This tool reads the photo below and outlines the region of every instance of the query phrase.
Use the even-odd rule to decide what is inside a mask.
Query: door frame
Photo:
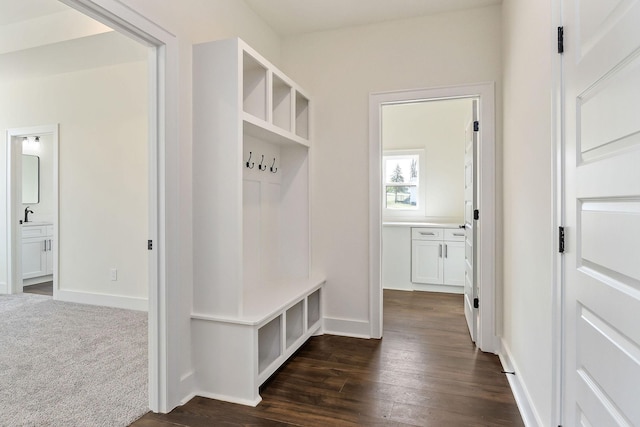
[[[383,320],[381,266],[382,247],[381,242],[382,227],[381,170],[382,152],[381,129],[381,107],[386,104],[474,97],[479,98],[480,144],[478,151],[478,208],[480,212],[477,237],[478,257],[477,273],[480,302],[478,332],[476,345],[484,352],[498,353],[500,341],[497,336],[497,325],[495,242],[496,238],[495,203],[495,82],[486,82],[466,85],[372,93],[369,98],[369,259],[370,311],[370,334],[372,338],[381,338],[383,334]]]
[[[167,283],[178,283],[179,260],[176,256],[170,257],[167,251],[179,241],[177,187],[168,184],[179,181],[179,143],[178,139],[179,65],[178,40],[174,35],[118,0],[58,0],[63,3],[149,47],[148,73],[149,99],[148,125],[149,129],[149,239],[153,241],[153,249],[149,251],[148,302],[149,407],[151,411],[166,413],[180,403],[178,366],[179,358],[177,325],[169,324],[169,317],[176,318],[180,299],[179,289],[171,289]]]
[[[6,226],[7,234],[7,294],[21,293],[23,288],[22,271],[22,259],[21,250],[22,230],[19,224],[21,216],[17,208],[22,206],[21,193],[21,169],[20,154],[22,154],[22,141],[18,139],[23,137],[48,135],[52,135],[53,195],[53,239],[54,243],[52,248],[53,258],[53,299],[57,297],[58,221],[58,147],[59,129],[58,124],[8,129],[6,140],[7,147],[6,168],[6,176],[7,222]]]

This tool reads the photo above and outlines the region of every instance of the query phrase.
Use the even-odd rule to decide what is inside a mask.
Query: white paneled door
[[[476,343],[479,311],[474,302],[478,296],[478,289],[475,271],[476,259],[474,245],[476,241],[476,229],[474,217],[474,211],[477,206],[477,181],[476,177],[477,169],[478,125],[478,101],[473,99],[471,119],[465,128],[465,152],[464,202],[465,242],[464,249],[465,255],[464,292],[464,312],[472,341]]]
[[[564,181],[567,243],[565,252],[563,385],[564,389],[563,426],[640,426],[640,2],[633,0],[563,0],[565,45],[563,57],[565,75],[564,123],[565,135],[565,177]]]

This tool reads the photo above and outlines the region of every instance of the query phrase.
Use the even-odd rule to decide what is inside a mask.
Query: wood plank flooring
[[[522,421],[497,356],[480,352],[470,341],[463,314],[462,295],[384,290],[384,339],[368,340],[325,335],[311,338],[288,363],[264,385],[261,392],[262,402],[254,408],[197,397],[166,415],[149,413],[134,423],[134,427],[269,426],[523,426]]]
[[[23,293],[29,293],[42,295],[53,296],[53,281],[48,281],[50,282],[45,282],[33,285],[25,286],[23,288]]]

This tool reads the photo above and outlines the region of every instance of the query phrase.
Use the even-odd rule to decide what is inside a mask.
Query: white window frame
[[[423,219],[426,215],[426,176],[425,149],[406,149],[404,150],[384,150],[382,154],[382,193],[382,212],[385,220],[402,219],[406,220],[410,218]],[[418,170],[417,195],[417,202],[415,208],[399,209],[386,209],[386,188],[388,184],[386,181],[386,159],[389,157],[407,157],[410,156],[418,156]]]

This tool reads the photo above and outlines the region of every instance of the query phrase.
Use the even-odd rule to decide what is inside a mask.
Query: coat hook
[[[259,165],[259,170],[263,171],[267,169],[267,167],[265,164],[263,167],[264,155],[262,155],[260,164]]]
[[[278,169],[278,168],[273,167],[275,166],[276,158],[274,157],[272,165],[270,168],[270,170],[272,173],[276,173]]]
[[[250,162],[252,156],[252,152],[250,150],[250,154],[248,159],[246,163],[246,167],[250,169],[252,169],[253,168],[255,164],[254,162]]]

